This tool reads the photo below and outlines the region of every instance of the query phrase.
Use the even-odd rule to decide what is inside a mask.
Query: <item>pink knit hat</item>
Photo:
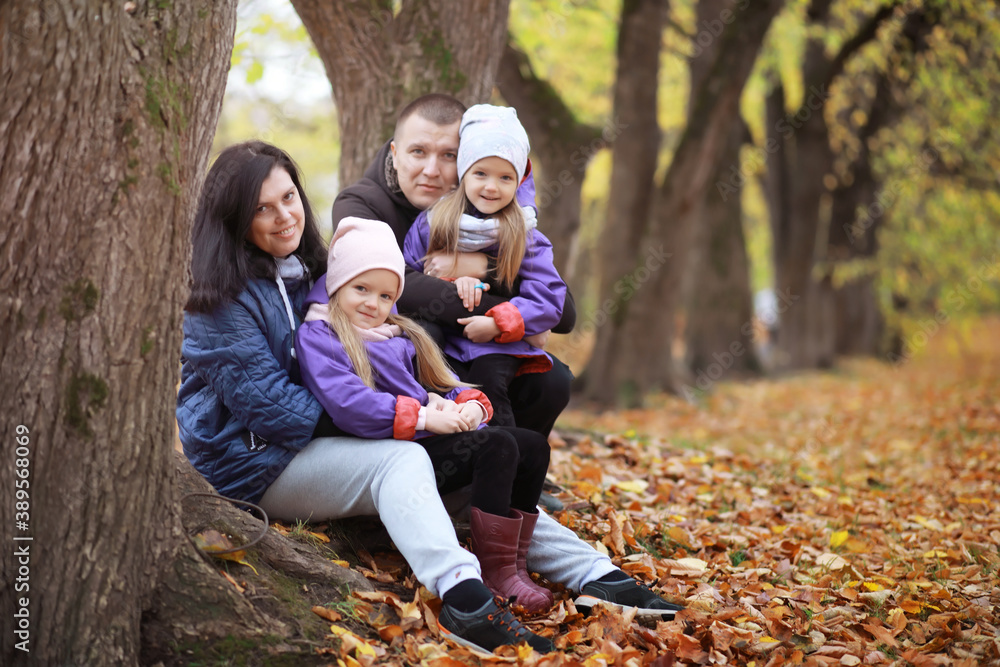
[[[399,278],[399,284],[395,299],[399,298],[403,292],[405,263],[394,234],[390,227],[383,222],[352,217],[346,217],[339,222],[329,247],[326,281],[326,294],[331,295],[347,283],[364,272],[375,269],[385,269],[396,273]]]

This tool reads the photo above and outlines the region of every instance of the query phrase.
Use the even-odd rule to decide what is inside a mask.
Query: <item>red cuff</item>
[[[395,416],[393,426],[393,438],[400,440],[412,440],[416,432],[416,425],[418,421],[421,405],[419,401],[411,397],[403,396],[398,396],[395,409]]]
[[[481,403],[486,409],[487,413],[486,417],[481,421],[484,423],[488,422],[493,416],[493,408],[491,403],[487,396],[480,390],[471,388],[461,391],[454,400],[455,403],[462,404],[471,400],[475,400]]]
[[[501,332],[493,341],[500,343],[506,343],[519,341],[523,339],[525,331],[523,318],[520,313],[517,307],[508,302],[503,302],[487,311],[484,315],[492,317]]]
[[[524,361],[515,373],[515,378],[525,374],[538,373],[545,373],[552,369],[553,364],[549,356],[545,354],[530,356],[523,356]]]

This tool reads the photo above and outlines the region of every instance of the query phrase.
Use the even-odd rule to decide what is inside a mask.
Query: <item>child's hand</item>
[[[457,323],[464,326],[464,336],[475,343],[481,343],[488,342],[500,335],[501,331],[492,317],[484,316],[473,316],[458,319]]]
[[[525,336],[523,340],[531,345],[541,349],[544,349],[548,341],[551,334],[551,330],[547,330],[543,332],[529,336]]]
[[[483,292],[488,291],[490,286],[482,282],[477,278],[466,276],[456,278],[455,284],[458,294],[467,310],[473,311],[480,303]]]
[[[485,417],[483,409],[478,403],[472,402],[467,402],[462,404],[460,413],[466,421],[470,430],[476,430]]]
[[[428,410],[444,410],[446,405],[453,402],[434,392],[428,392],[427,406]]]
[[[449,434],[471,430],[465,417],[460,412],[454,411],[427,410],[426,414],[425,423],[425,430],[437,434]]]

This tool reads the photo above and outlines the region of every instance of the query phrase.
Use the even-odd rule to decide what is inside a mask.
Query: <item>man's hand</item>
[[[426,416],[424,429],[432,433],[439,434],[450,434],[470,430],[467,419],[461,412],[449,411],[427,410]]]
[[[462,276],[470,276],[483,280],[488,277],[488,256],[482,253],[467,253],[463,252],[451,253],[436,252],[430,254],[425,261],[423,274],[443,279],[453,279]]]
[[[463,276],[455,280],[455,285],[459,296],[462,300],[464,306],[471,312],[474,308],[480,304],[483,292],[488,291],[490,286],[482,282],[477,278],[469,276]]]
[[[464,336],[473,342],[480,343],[488,342],[500,335],[501,331],[492,317],[484,316],[473,316],[458,319],[457,323],[464,326]]]
[[[551,335],[551,330],[547,330],[543,332],[529,336],[525,336],[523,340],[531,345],[541,349],[544,349]]]

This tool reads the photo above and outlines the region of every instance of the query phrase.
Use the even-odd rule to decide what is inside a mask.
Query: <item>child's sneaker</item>
[[[521,642],[526,642],[540,653],[545,654],[555,650],[553,643],[547,638],[534,634],[519,622],[508,609],[501,605],[499,599],[492,599],[481,608],[469,613],[462,612],[446,604],[442,606],[438,619],[438,626],[446,638],[458,644],[492,656],[492,650],[503,645],[515,645]]]
[[[657,595],[646,586],[626,575],[624,579],[610,582],[597,580],[584,585],[580,595],[574,602],[577,609],[586,614],[599,604],[604,604],[616,609],[638,607],[637,617],[665,620],[673,619],[676,613],[685,607],[668,602]]]

